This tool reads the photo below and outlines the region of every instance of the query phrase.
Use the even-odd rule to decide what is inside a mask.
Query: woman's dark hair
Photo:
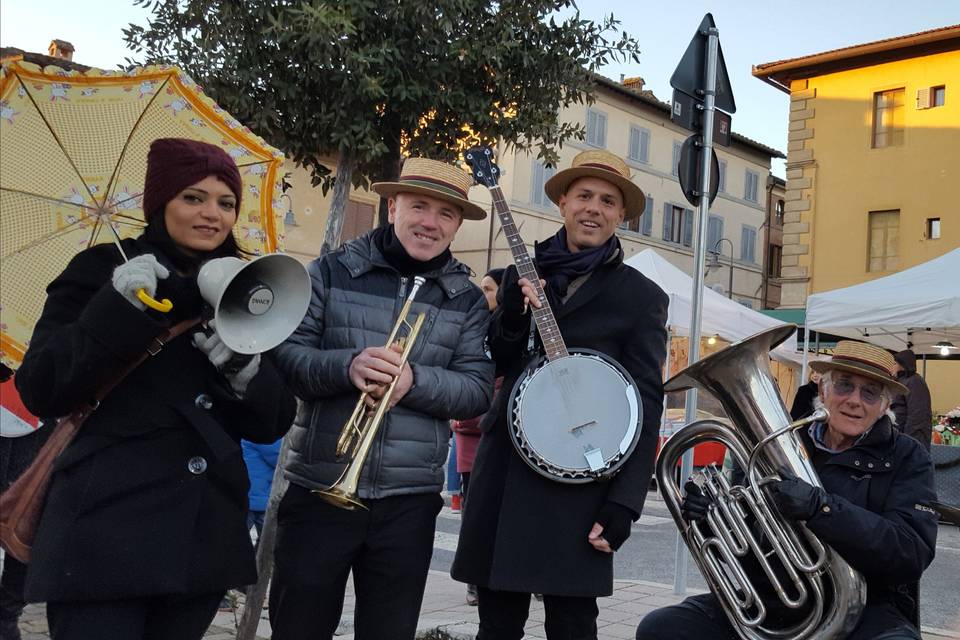
[[[488,271],[483,277],[489,277],[494,280],[498,287],[501,285],[502,280],[505,269],[503,268],[493,268]]]

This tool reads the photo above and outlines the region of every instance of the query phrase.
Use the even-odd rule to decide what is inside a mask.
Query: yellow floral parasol
[[[0,307],[0,361],[14,369],[20,364],[43,306],[45,286],[60,273],[74,254],[91,245],[139,235],[144,227],[141,198],[149,143],[160,137],[186,137],[221,146],[239,165],[245,191],[234,234],[241,248],[257,256],[282,249],[283,224],[279,185],[283,156],[214,103],[189,77],[176,67],[162,66],[140,68],[130,72],[93,69],[82,72],[39,66],[20,60],[5,61],[0,72]]]

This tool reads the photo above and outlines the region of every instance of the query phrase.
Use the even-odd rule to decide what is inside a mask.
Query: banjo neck
[[[520,277],[528,279],[532,284],[542,305],[540,309],[530,308],[544,347],[547,359],[552,361],[569,355],[547,296],[541,285],[538,272],[514,221],[512,214],[499,185],[488,185],[496,214],[499,219],[509,246]]]

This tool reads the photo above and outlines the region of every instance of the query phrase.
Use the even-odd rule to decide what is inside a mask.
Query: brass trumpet
[[[337,443],[336,452],[337,457],[348,456],[347,464],[341,475],[329,488],[312,491],[332,505],[348,510],[366,508],[356,495],[362,470],[373,442],[387,413],[398,378],[394,378],[371,413],[367,407],[368,391],[362,393],[350,417],[342,429]],[[416,293],[425,282],[425,278],[417,276],[387,340],[387,346],[398,345],[401,349],[401,370],[406,363],[425,319],[425,313],[420,313],[412,325],[406,320]],[[408,330],[405,335],[399,335],[404,328]]]

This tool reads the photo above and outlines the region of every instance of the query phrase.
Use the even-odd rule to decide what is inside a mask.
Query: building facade
[[[868,281],[929,260],[960,246],[960,219],[955,192],[960,175],[960,25],[753,67],[753,74],[790,95],[786,196],[783,230],[781,307],[803,309],[808,295]]]

